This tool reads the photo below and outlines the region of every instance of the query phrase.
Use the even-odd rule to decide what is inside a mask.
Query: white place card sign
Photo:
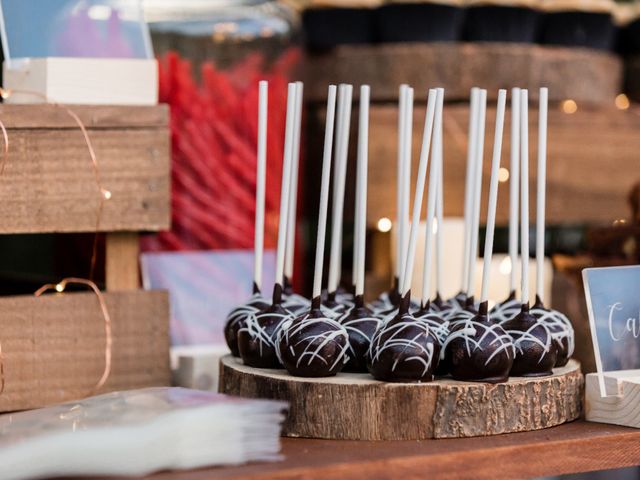
[[[640,266],[593,268],[583,270],[583,278],[600,387],[601,397],[607,396],[603,374],[623,370],[640,370]]]

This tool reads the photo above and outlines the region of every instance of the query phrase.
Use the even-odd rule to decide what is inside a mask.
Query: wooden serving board
[[[292,377],[283,370],[269,370],[247,367],[237,358],[226,356],[221,359],[220,374],[220,392],[243,397],[286,400],[290,402],[289,414],[283,428],[283,436],[351,440],[418,440],[432,438],[452,438],[482,436],[537,430],[558,425],[578,418],[582,409],[583,378],[578,361],[571,360],[566,367],[555,370],[552,376],[537,378],[511,378],[507,383],[495,385],[482,383],[462,382],[446,379],[421,384],[405,383],[387,383],[374,380],[367,374],[354,374],[342,373],[335,377],[314,379]]]

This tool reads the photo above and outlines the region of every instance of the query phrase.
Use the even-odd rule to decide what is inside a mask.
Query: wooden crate
[[[104,320],[95,293],[70,293],[61,295],[5,297],[0,299],[0,338],[3,347],[6,387],[0,398],[0,411],[34,408],[79,398],[89,394],[103,373],[105,344]],[[110,377],[100,392],[166,385],[170,383],[169,354],[169,317],[168,294],[162,291],[132,291],[130,292],[104,293],[104,298],[112,320],[113,344],[112,352],[113,360]]]
[[[167,229],[170,225],[170,148],[167,107],[72,106],[73,110],[85,124],[97,158],[102,186],[112,194],[104,203],[98,231],[106,233],[106,292],[104,298],[111,317],[113,333],[112,370],[102,392],[151,386],[169,385],[170,379],[169,352],[169,305],[166,291],[139,291],[138,232]],[[29,233],[95,232],[100,200],[95,174],[83,136],[78,126],[63,108],[51,105],[0,105],[0,116],[8,131],[10,152],[0,184],[0,234]],[[4,353],[5,389],[0,396],[0,411],[33,408],[88,395],[101,376],[105,365],[105,343],[104,320],[95,293],[75,293],[0,298],[0,339]]]

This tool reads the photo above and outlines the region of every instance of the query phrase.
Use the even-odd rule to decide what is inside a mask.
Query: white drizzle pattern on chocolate
[[[382,353],[386,350],[396,347],[403,347],[406,349],[417,348],[420,354],[401,359],[397,358],[391,367],[391,371],[395,371],[400,361],[405,362],[417,361],[423,365],[424,369],[422,375],[425,375],[435,362],[433,345],[429,342],[426,346],[417,341],[422,336],[427,337],[430,333],[430,328],[427,323],[408,314],[405,314],[400,321],[391,325],[385,324],[377,330],[373,337],[369,352],[369,356],[372,362],[378,361]],[[409,328],[418,328],[418,333],[412,338],[401,338],[402,333]],[[391,336],[382,343],[381,336],[391,332]]]
[[[310,308],[311,302],[306,298],[301,295],[294,293],[287,295],[283,295],[283,299],[282,306],[286,309],[293,312],[301,312]]]
[[[320,353],[323,348],[331,342],[335,342],[336,338],[344,338],[344,346],[340,346],[340,351],[334,362],[329,368],[331,370],[341,362],[345,365],[348,360],[347,351],[349,347],[348,335],[345,329],[342,325],[333,319],[327,317],[309,318],[309,313],[298,319],[285,321],[278,332],[275,348],[278,359],[283,364],[280,346],[283,340],[287,343],[289,349],[291,354],[297,361],[296,366],[299,367],[305,357],[309,357],[307,365],[311,365],[314,360],[318,360],[328,366],[328,362]],[[305,329],[314,325],[323,323],[332,328],[315,335],[308,335],[301,338],[293,344],[290,343],[291,337],[293,337]],[[301,352],[295,352],[295,347],[306,342],[305,349]],[[316,345],[317,339],[321,341]]]
[[[511,299],[496,305],[491,311],[491,318],[496,322],[501,324],[512,319],[519,314],[522,308],[522,304],[519,300],[515,299]]]
[[[271,347],[277,350],[277,341],[279,334],[285,323],[293,318],[293,314],[287,311],[287,314],[262,312],[257,314],[251,314],[247,319],[244,326],[238,332],[246,332],[253,340],[257,339],[259,342],[260,355],[263,355],[263,346]],[[280,324],[274,331],[272,335],[270,335],[265,327],[260,324],[260,318],[266,317],[281,318]]]
[[[547,326],[543,323],[539,321],[535,321],[526,331],[516,330],[506,330],[506,331],[512,339],[516,351],[522,354],[523,352],[523,342],[531,342],[540,346],[544,349],[538,361],[539,364],[551,350],[552,335]],[[543,328],[546,332],[545,341],[532,334],[533,330],[539,327]]]
[[[484,365],[488,365],[491,360],[497,355],[503,351],[511,349],[514,357],[516,348],[511,336],[505,332],[498,323],[480,322],[473,320],[474,316],[471,319],[458,322],[464,322],[464,326],[452,331],[444,343],[441,353],[441,359],[444,359],[446,347],[454,340],[460,338],[464,340],[468,356],[471,356],[473,346],[473,351],[477,350],[484,351],[482,344],[491,334],[493,338],[487,345],[492,346],[497,343],[498,345],[486,361]],[[476,338],[479,328],[485,329],[480,337]],[[501,334],[498,330],[498,329],[502,330]]]
[[[346,320],[348,314],[344,317],[345,319],[340,321],[341,325],[346,329],[348,333],[358,335],[366,339],[366,343],[370,345],[375,333],[380,327],[382,323],[381,319],[372,315],[371,316]],[[371,336],[368,336],[361,326],[368,323],[375,323],[376,325],[374,332]],[[355,357],[356,354],[352,347],[350,342],[348,342],[349,353]]]
[[[567,316],[556,310],[549,310],[537,307],[533,307],[530,312],[538,321],[546,325],[550,332],[552,339],[561,345],[563,340],[566,339],[568,347],[567,357],[571,357],[574,352],[575,346],[575,338],[573,326]]]
[[[449,334],[449,321],[445,320],[443,316],[435,312],[428,312],[420,316],[415,316],[416,319],[423,321],[427,323],[438,340],[439,344],[442,346],[445,342]]]

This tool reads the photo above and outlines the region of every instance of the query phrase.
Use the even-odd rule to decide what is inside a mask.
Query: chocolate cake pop
[[[249,317],[268,307],[269,303],[261,294],[257,287],[254,287],[254,293],[247,303],[234,309],[227,317],[226,323],[224,329],[224,334],[226,342],[233,356],[240,357],[237,338],[238,330],[243,327]]]
[[[519,314],[511,320],[503,323],[502,327],[512,337],[515,350],[515,355],[511,375],[531,377],[550,375],[557,359],[557,349],[550,330],[544,323],[537,320],[529,311],[529,304],[524,304]]]
[[[281,286],[277,284],[274,288],[273,303],[265,309],[249,316],[242,327],[238,331],[238,343],[240,356],[246,365],[259,368],[277,368],[281,366],[276,350],[276,344],[279,332],[284,322],[293,319],[293,314],[283,307],[281,297],[282,293]]]
[[[539,321],[548,327],[551,333],[557,352],[556,366],[565,366],[573,352],[574,335],[573,328],[568,318],[559,312],[544,308],[543,296],[545,283],[544,277],[545,273],[545,220],[546,186],[547,134],[548,92],[547,88],[541,88],[539,98],[538,158],[537,191],[536,260],[537,267],[536,272],[536,286],[537,292],[535,305],[530,313]]]
[[[408,313],[409,300],[406,296],[398,313],[394,318],[380,326],[373,336],[369,352],[369,371],[377,380],[393,382],[427,382],[433,380],[438,362],[440,348],[439,343],[428,322],[416,318]]]
[[[452,329],[443,346],[441,356],[453,378],[457,380],[495,383],[506,382],[512,368],[515,354],[514,345],[511,338],[501,326],[491,321],[487,315],[487,302],[483,302],[480,306],[480,312],[469,320],[457,323]]]
[[[269,302],[262,296],[260,287],[262,279],[262,262],[264,243],[264,223],[265,201],[267,127],[268,93],[268,82],[260,81],[259,86],[258,131],[257,152],[256,195],[255,230],[254,245],[254,270],[253,295],[247,302],[231,311],[227,317],[224,332],[225,339],[233,355],[237,357],[240,355],[237,340],[237,332],[244,324],[248,317],[269,306]]]
[[[391,319],[382,323],[374,335],[369,351],[369,371],[376,379],[385,381],[418,382],[432,380],[437,366],[440,346],[428,323],[416,318],[409,313],[410,299],[410,286],[414,267],[418,229],[421,212],[432,135],[435,118],[441,118],[444,91],[431,89],[429,93],[422,147],[417,177],[411,227],[405,258],[401,288],[403,295],[397,314]],[[433,177],[433,166],[431,176]]]
[[[487,315],[488,307],[488,291],[493,248],[498,191],[498,176],[502,146],[502,137],[506,103],[506,90],[500,90],[498,96],[493,154],[486,229],[481,301],[478,314],[468,320],[456,322],[451,328],[451,332],[444,345],[443,360],[455,380],[478,381],[493,383],[503,382],[507,380],[514,361],[514,346],[510,337],[499,325],[490,321]],[[482,171],[482,159],[479,155],[476,160],[475,174],[480,176]]]
[[[491,320],[500,324],[512,319],[520,313],[522,304],[516,297],[515,291],[511,291],[510,295],[505,301],[494,306],[494,307],[491,311]]]
[[[382,323],[381,319],[373,314],[364,304],[362,297],[358,295],[354,308],[350,310],[347,315],[341,318],[340,322],[347,332],[349,339],[349,360],[345,368],[347,371],[363,373],[367,371],[367,357],[372,338],[375,333]]]
[[[305,377],[324,377],[336,375],[344,366],[348,359],[347,353],[349,338],[347,332],[343,326],[335,320],[326,316],[320,308],[320,297],[315,297],[310,311],[284,324],[279,334],[277,351],[280,361],[291,375]]]
[[[285,276],[283,290],[283,306],[292,313],[296,315],[308,310],[311,302],[306,298],[294,292],[293,287],[287,276]]]
[[[329,92],[325,138],[318,231],[314,274],[313,299],[310,310],[292,320],[285,322],[278,334],[277,349],[278,358],[291,375],[307,377],[322,377],[335,375],[342,369],[347,360],[348,334],[344,327],[324,313],[321,306],[321,288],[330,174],[336,90],[335,86],[330,86]]]
[[[529,209],[528,205],[529,191],[528,124],[528,90],[521,90],[520,122],[521,138],[520,144],[521,150],[521,226],[521,252],[522,270],[521,287],[523,303],[520,313],[512,319],[503,323],[502,327],[512,337],[515,349],[515,356],[511,374],[518,376],[541,376],[550,374],[556,362],[557,354],[555,345],[548,327],[530,314],[528,301],[529,295]]]
[[[530,312],[538,321],[546,325],[549,330],[556,345],[557,353],[557,357],[555,367],[560,367],[565,366],[572,355],[575,347],[575,335],[573,327],[569,319],[559,311],[545,308],[540,298],[536,296],[536,302]]]
[[[340,321],[347,331],[349,336],[349,361],[346,368],[351,371],[362,372],[367,372],[367,353],[373,336],[382,321],[375,316],[365,307],[363,298],[364,292],[366,245],[368,154],[369,93],[369,87],[365,86],[361,88],[356,177],[356,193],[354,227],[354,253],[352,277],[354,281],[355,304]]]
[[[272,303],[269,307],[249,316],[245,325],[238,330],[238,345],[240,354],[245,364],[253,367],[264,368],[278,368],[280,363],[276,353],[276,340],[282,323],[293,318],[292,313],[282,306],[282,298],[284,279],[284,269],[287,232],[287,214],[291,182],[292,156],[292,145],[295,102],[298,86],[294,83],[289,83],[288,89],[284,157],[283,161],[278,239],[276,254],[276,270]]]

